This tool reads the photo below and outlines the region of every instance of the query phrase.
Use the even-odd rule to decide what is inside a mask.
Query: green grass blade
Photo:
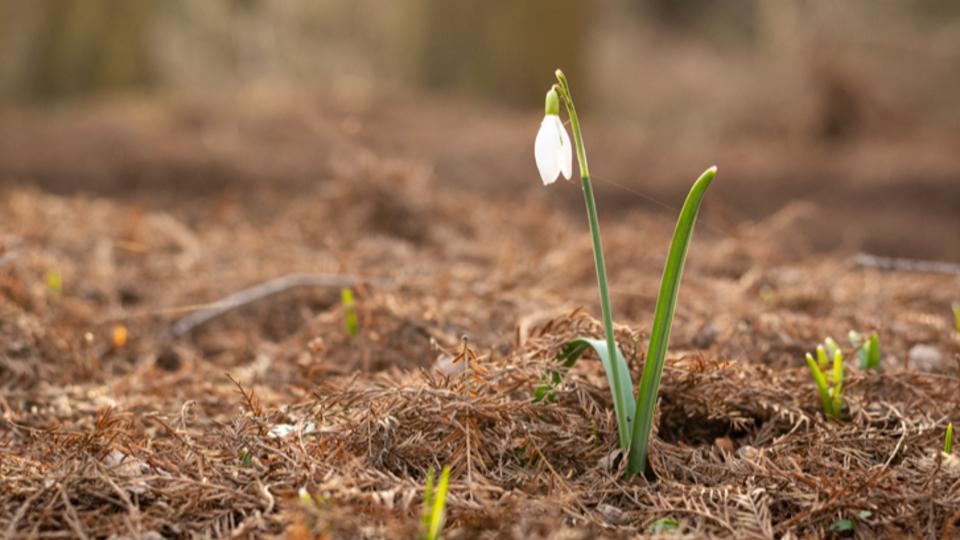
[[[844,368],[843,364],[844,358],[842,352],[837,349],[833,356],[833,383],[835,390],[835,394],[839,395],[842,391],[844,378]]]
[[[433,468],[430,468],[427,472],[425,484],[422,508],[421,513],[421,523],[425,531],[429,529],[431,512],[433,504],[433,498],[434,476],[435,472]]]
[[[616,417],[627,419],[624,423],[618,422],[618,431],[621,447],[625,449],[629,447],[633,412],[636,406],[633,391],[633,384],[628,365],[619,350],[616,351],[616,361],[621,375],[619,387],[615,387],[612,372],[612,363],[605,340],[584,338],[578,338],[568,343],[559,359],[564,363],[564,367],[569,369],[588,347],[593,348],[601,360],[606,374],[613,399]]]
[[[830,391],[825,377],[819,366],[817,361],[808,353],[806,356],[806,360],[820,395],[823,410],[825,415],[829,417],[833,417],[833,405],[831,399]]]
[[[359,325],[354,300],[353,291],[349,288],[344,288],[341,292],[341,299],[344,309],[344,317],[345,323],[348,333],[351,338],[357,336],[359,332]]]
[[[866,367],[869,369],[879,369],[880,352],[879,339],[877,333],[872,333],[867,344]]]
[[[450,466],[444,466],[441,473],[433,503],[433,505],[430,516],[430,523],[426,537],[427,540],[438,540],[442,531],[444,520],[444,514],[449,480],[450,470]]]
[[[645,467],[649,440],[657,398],[675,310],[686,256],[694,226],[705,193],[715,176],[717,167],[711,167],[704,172],[694,184],[681,210],[665,265],[655,312],[647,355],[638,393],[632,433],[627,474],[632,475],[642,471]]]
[[[817,356],[817,360],[818,364],[821,369],[826,369],[829,364],[829,359],[827,355],[826,351],[823,345],[818,345],[816,350]]]
[[[945,436],[944,445],[944,450],[943,450],[945,454],[952,454],[953,442],[953,426],[952,422],[948,424]]]

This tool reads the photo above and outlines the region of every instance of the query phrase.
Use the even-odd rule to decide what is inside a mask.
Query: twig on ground
[[[860,266],[885,270],[948,274],[955,275],[960,275],[960,264],[942,261],[933,261],[904,258],[885,257],[862,253],[855,256],[854,260],[856,264]]]
[[[239,291],[211,304],[200,310],[178,320],[170,328],[170,333],[177,338],[187,334],[195,328],[232,310],[282,292],[297,288],[307,287],[336,288],[351,287],[356,285],[357,279],[348,276],[328,275],[296,274],[274,279]]]

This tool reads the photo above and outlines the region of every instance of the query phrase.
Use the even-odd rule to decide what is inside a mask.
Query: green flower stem
[[[613,326],[612,313],[595,198],[593,192],[580,124],[566,78],[561,70],[557,70],[556,75],[559,82],[558,89],[567,110],[574,139],[581,176],[581,181],[591,232],[606,343],[611,358],[615,359],[617,349]],[[617,422],[621,448],[625,451],[629,450],[631,429],[625,403],[616,403]],[[621,388],[621,375],[617,361],[611,361],[611,375],[614,390]],[[614,399],[619,400],[618,393],[614,391]]]

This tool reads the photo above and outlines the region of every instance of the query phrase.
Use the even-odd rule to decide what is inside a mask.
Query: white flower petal
[[[560,169],[565,179],[570,180],[572,175],[572,145],[568,134],[558,116],[556,117],[561,141],[561,145],[559,149],[558,157]]]
[[[535,159],[537,167],[544,185],[552,184],[557,178],[561,172],[561,164],[558,158],[562,141],[562,137],[557,131],[556,127],[559,122],[559,117],[555,115],[546,115],[543,120],[535,140]]]

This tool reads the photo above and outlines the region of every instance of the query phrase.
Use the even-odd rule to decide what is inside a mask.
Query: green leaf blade
[[[436,493],[433,502],[433,506],[430,515],[430,524],[426,535],[427,540],[438,540],[442,531],[444,520],[444,515],[449,482],[450,470],[450,466],[448,465],[443,467],[437,487]]]
[[[953,444],[953,432],[954,430],[952,421],[947,426],[944,443],[944,448],[943,452],[948,455],[952,454]]]
[[[625,449],[629,447],[633,412],[636,406],[633,391],[633,384],[628,365],[618,348],[615,359],[621,375],[619,387],[615,387],[612,360],[605,340],[586,338],[579,338],[567,343],[565,350],[569,353],[562,353],[560,358],[566,368],[571,367],[588,348],[592,348],[597,354],[603,365],[614,403],[615,414],[618,419],[618,432],[621,448]],[[619,418],[624,418],[625,422],[620,422]]]
[[[824,414],[830,417],[834,416],[833,405],[830,390],[826,378],[820,368],[817,361],[808,353],[806,356],[806,361],[810,370],[819,393]]]
[[[682,274],[691,237],[704,195],[715,177],[717,167],[711,167],[704,172],[693,185],[682,207],[668,254],[660,286],[646,359],[638,393],[629,454],[628,474],[633,475],[645,469],[649,439],[651,434],[653,418],[679,292]]]
[[[880,352],[879,339],[877,333],[872,333],[868,342],[867,365],[868,369],[879,369]]]

